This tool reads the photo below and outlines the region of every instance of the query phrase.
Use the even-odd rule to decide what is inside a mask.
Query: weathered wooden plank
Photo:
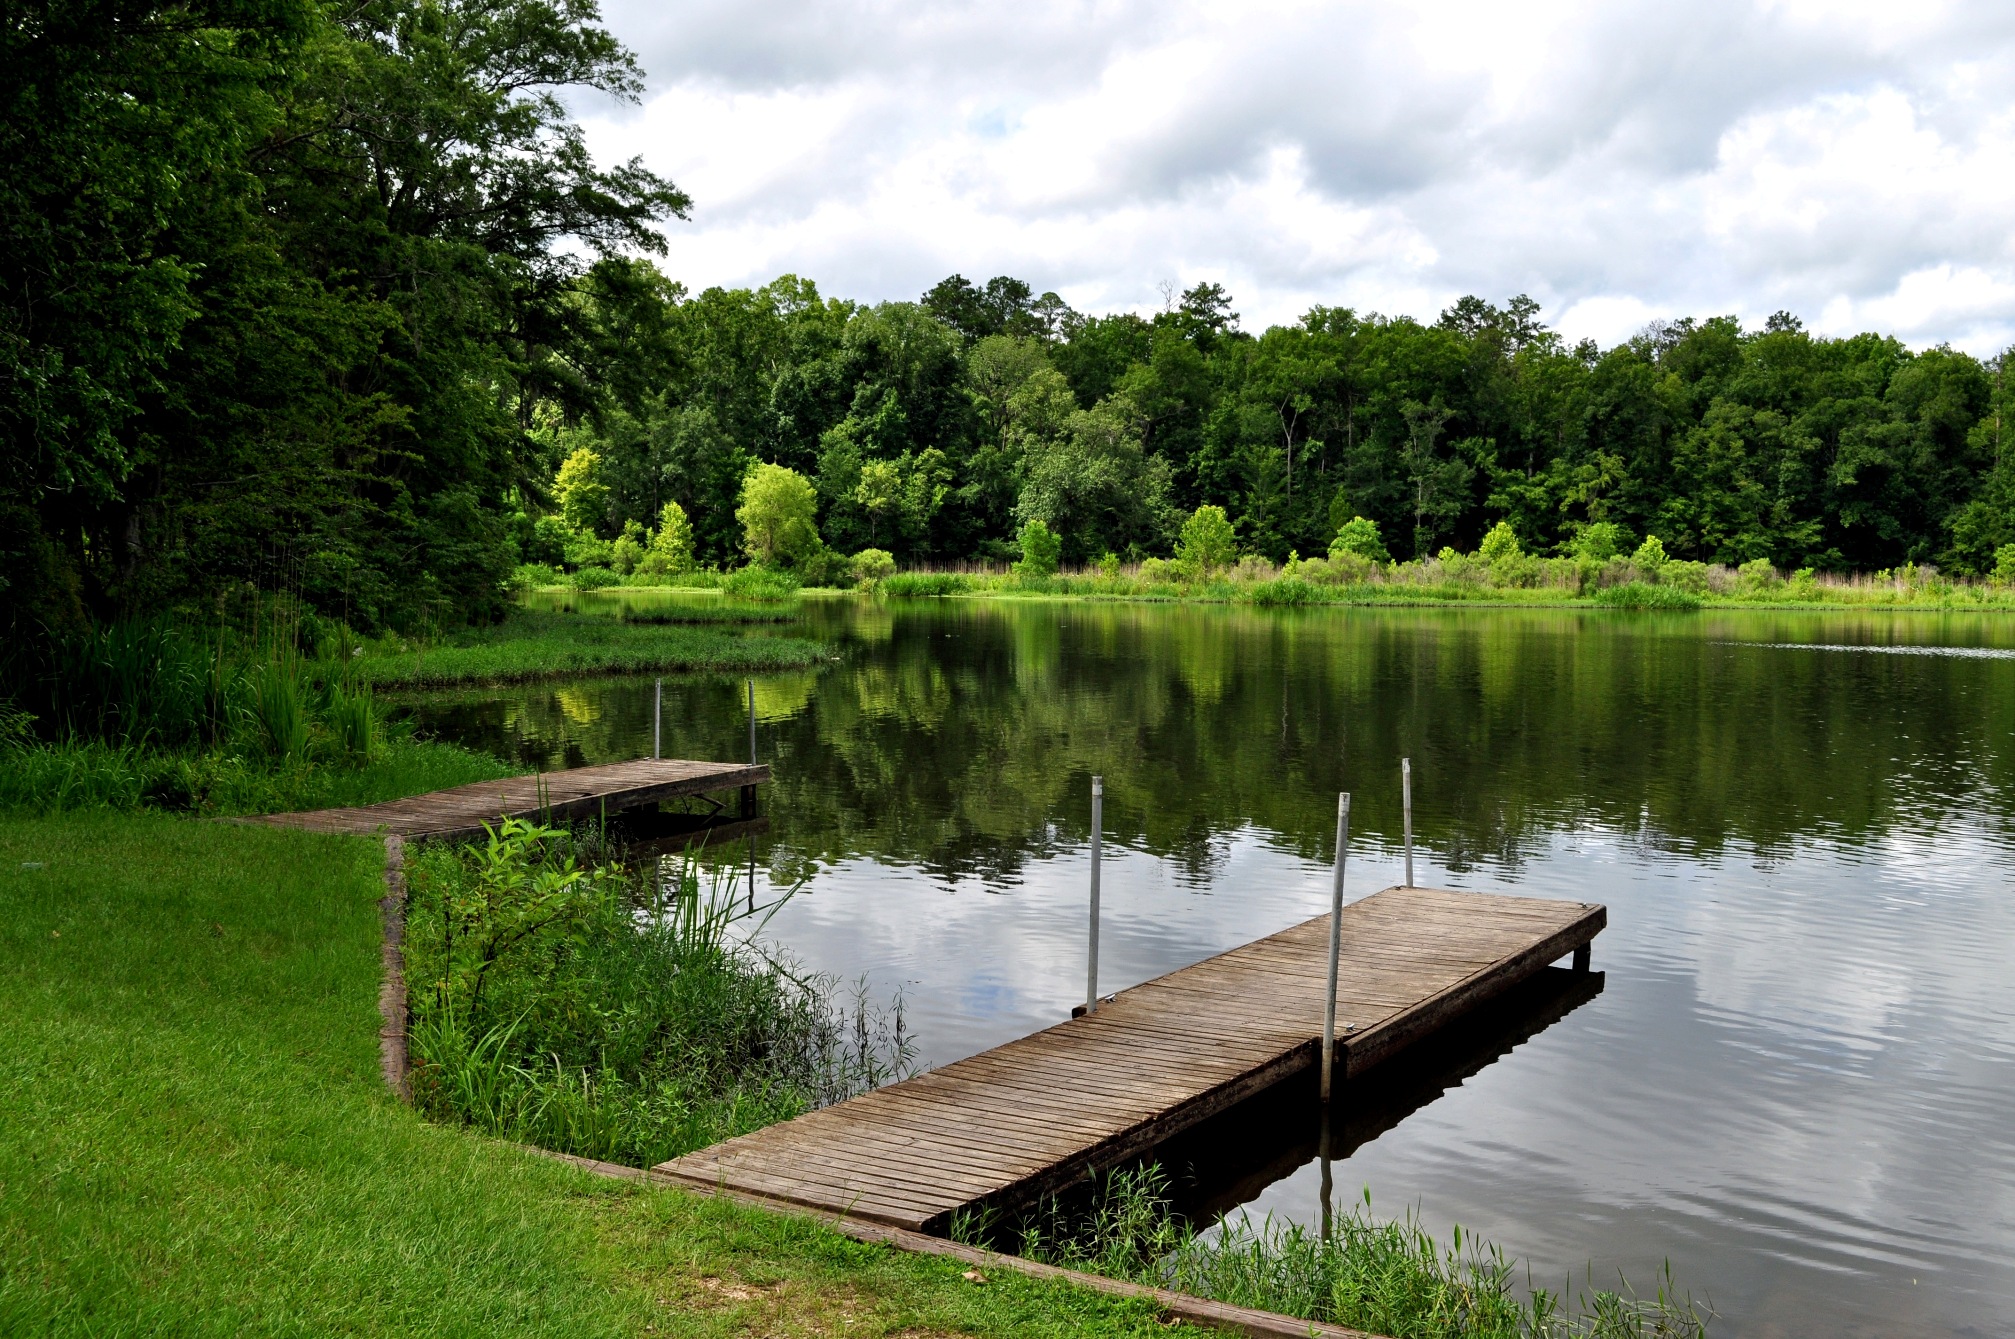
[[[1319,917],[1119,993],[1097,1011],[883,1090],[662,1164],[655,1172],[685,1183],[759,1195],[909,1228],[939,1230],[960,1209],[1019,1203],[1061,1188],[1087,1171],[1120,1163],[1174,1133],[1318,1061],[1329,921]],[[1590,904],[1395,887],[1345,908],[1338,1014],[1351,1030],[1338,1038],[1338,1056],[1347,1075],[1377,1064],[1550,963],[1586,945],[1606,924],[1605,909]]]
[[[400,836],[468,837],[503,817],[573,819],[656,804],[669,799],[715,791],[744,789],[771,780],[769,766],[670,759],[643,759],[472,784],[374,805],[265,816],[244,821],[323,832],[368,833],[383,832]]]

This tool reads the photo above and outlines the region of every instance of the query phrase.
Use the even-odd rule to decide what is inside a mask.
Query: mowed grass
[[[380,687],[433,687],[463,684],[508,683],[594,673],[704,671],[759,671],[805,667],[831,655],[821,643],[797,637],[732,633],[704,627],[618,621],[608,617],[523,610],[495,627],[463,629],[424,649],[366,656],[357,662],[360,678]]]
[[[14,815],[0,829],[0,1010],[9,1034],[0,1052],[0,1333],[11,1335],[325,1335],[1144,1334],[1165,1332],[1149,1308],[1007,1273],[969,1282],[960,1263],[859,1244],[794,1218],[763,1214],[668,1190],[609,1182],[463,1130],[428,1125],[383,1092],[377,1056],[379,842],[99,809],[41,817]]]

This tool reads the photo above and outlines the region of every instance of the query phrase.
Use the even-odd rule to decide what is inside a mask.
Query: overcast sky
[[[649,79],[641,108],[586,108],[591,144],[604,160],[638,154],[694,196],[691,222],[669,224],[669,272],[695,290],[801,273],[830,294],[866,301],[915,297],[944,275],[1016,275],[1088,312],[1158,309],[1165,283],[1223,282],[1249,330],[1295,319],[1314,302],[1430,319],[1457,296],[1532,294],[1556,329],[1613,343],[1658,317],[1736,313],[1752,324],[1783,307],[1828,334],[1873,329],[1990,354],[2015,337],[2015,4],[1928,0],[1552,0],[1546,3],[964,3],[605,0],[607,24],[636,51]]]

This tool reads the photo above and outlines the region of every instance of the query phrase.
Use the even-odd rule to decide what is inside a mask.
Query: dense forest
[[[362,629],[493,616],[513,570],[678,530],[678,551],[708,566],[744,562],[743,489],[759,462],[794,470],[814,496],[820,551],[888,550],[905,565],[1013,558],[1020,527],[1038,519],[1061,538],[1065,563],[1167,554],[1182,519],[1201,503],[1224,506],[1245,552],[1319,554],[1351,517],[1371,518],[1395,558],[1475,545],[1500,520],[1533,552],[1555,551],[1602,522],[1687,559],[1859,572],[1910,562],[1980,573],[2015,536],[2015,468],[2002,438],[2002,363],[1877,335],[1817,338],[1786,313],[1750,330],[1730,316],[1659,323],[1614,348],[1566,344],[1529,298],[1459,300],[1432,322],[1319,306],[1293,325],[1247,332],[1221,286],[1200,282],[1150,314],[1085,315],[1018,280],[947,278],[914,301],[844,302],[791,275],[758,289],[690,291],[652,261],[691,202],[640,163],[594,164],[568,99],[639,96],[643,74],[585,0],[94,0],[26,0],[0,30],[0,435],[0,580],[12,634],[209,601],[231,588],[283,586]]]

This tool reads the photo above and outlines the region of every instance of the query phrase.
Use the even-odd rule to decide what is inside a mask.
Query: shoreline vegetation
[[[357,673],[364,682],[383,689],[505,684],[592,674],[721,671],[764,671],[805,668],[831,654],[822,644],[799,637],[739,634],[715,630],[718,624],[779,622],[790,618],[787,609],[696,605],[615,619],[519,608],[501,622],[487,627],[454,629],[432,643],[392,639],[358,660]]]
[[[365,804],[513,774],[522,768],[449,742],[417,738],[378,693],[611,673],[761,671],[804,668],[831,654],[823,644],[798,637],[724,631],[729,623],[777,621],[779,608],[714,605],[701,615],[710,626],[690,626],[678,614],[635,621],[522,609],[489,627],[452,629],[434,640],[359,639],[345,626],[321,620],[289,598],[260,596],[243,609],[225,610],[207,631],[170,618],[99,625],[35,648],[13,647],[6,666],[15,694],[0,700],[0,809],[154,808],[221,816]]]
[[[1517,1266],[1497,1246],[1455,1226],[1447,1243],[1434,1238],[1412,1210],[1398,1220],[1375,1216],[1369,1192],[1325,1219],[1322,1229],[1237,1211],[1201,1226],[1184,1220],[1172,1209],[1167,1173],[1151,1162],[1115,1169],[1066,1203],[1053,1197],[1004,1222],[989,1214],[959,1216],[951,1227],[953,1240],[1004,1249],[1044,1263],[1374,1334],[1424,1339],[1703,1339],[1713,1312],[1680,1290],[1668,1261],[1648,1299],[1619,1276],[1616,1286],[1548,1289],[1529,1280],[1523,1292],[1516,1286]]]
[[[475,1334],[543,1339],[754,1333],[1150,1336],[1170,1333],[1151,1305],[1001,1271],[975,1287],[961,1262],[857,1243],[809,1221],[664,1187],[611,1182],[461,1126],[430,1121],[396,1101],[381,1082],[378,1048],[383,847],[377,840],[100,810],[13,818],[0,832],[0,1007],[11,1028],[0,1070],[0,1332],[11,1334]]]
[[[897,571],[840,584],[798,587],[781,580],[779,599],[858,592],[900,597],[1016,597],[1168,602],[1239,603],[1265,607],[1324,605],[1583,607],[1646,610],[1735,609],[1953,611],[2015,611],[2015,580],[1952,578],[1929,566],[1912,566],[1855,576],[1781,570],[1756,562],[1738,568],[1667,560],[1640,552],[1592,559],[1446,550],[1430,560],[1382,563],[1346,553],[1274,564],[1252,555],[1213,567],[1156,559],[1044,572],[1021,564],[975,563]],[[521,597],[616,601],[631,593],[703,597],[717,589],[720,573],[696,573],[681,577],[646,574],[577,586],[555,569],[518,588]],[[607,613],[626,622],[704,622],[707,606],[636,609],[612,603]]]

